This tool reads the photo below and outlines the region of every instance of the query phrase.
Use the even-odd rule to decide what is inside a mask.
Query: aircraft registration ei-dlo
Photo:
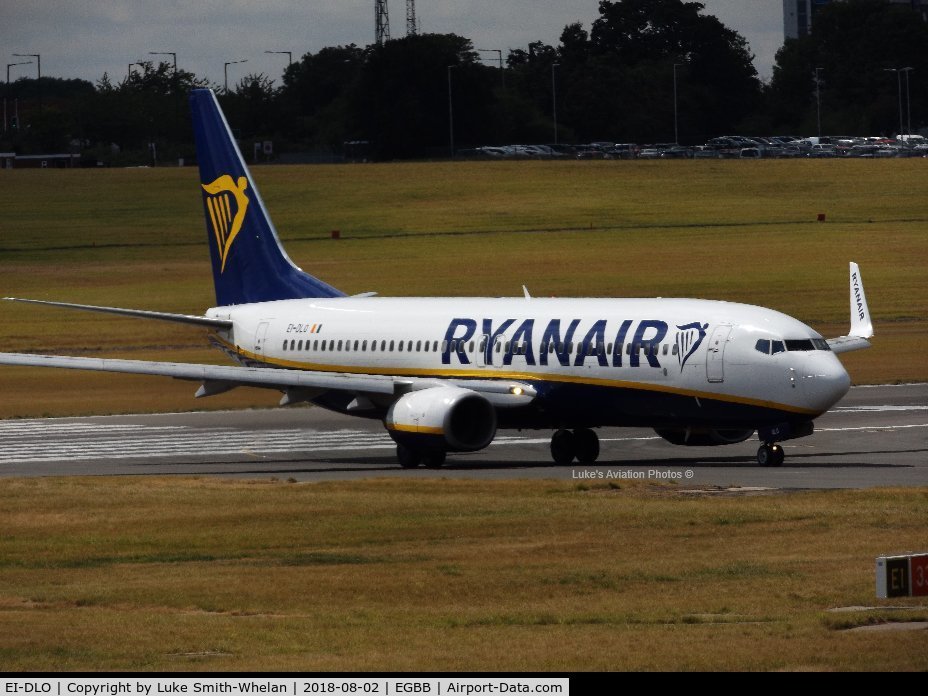
[[[477,451],[490,445],[499,429],[552,429],[551,454],[556,464],[593,463],[599,454],[598,426],[644,426],[676,445],[719,445],[743,442],[757,432],[760,443],[756,461],[765,467],[783,464],[781,441],[811,435],[814,420],[846,395],[851,379],[835,354],[868,347],[873,330],[858,266],[850,263],[850,330],[847,336],[826,340],[806,324],[772,309],[730,302],[687,299],[534,298],[527,293],[517,298],[350,296],[295,267],[284,250],[217,101],[211,90],[194,90],[190,97],[217,306],[198,316],[14,298],[4,299],[189,324],[209,329],[211,341],[239,364],[229,366],[1,353],[0,364],[51,367],[163,376],[201,382],[196,397],[214,395],[242,385],[283,391],[281,405],[307,401],[338,412],[381,420],[396,443],[401,466],[442,466],[447,452]]]

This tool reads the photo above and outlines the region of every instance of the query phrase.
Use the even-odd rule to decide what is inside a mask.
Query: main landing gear
[[[572,431],[564,429],[557,430],[552,436],[550,448],[552,457],[555,463],[564,466],[571,464],[575,458],[580,464],[590,464],[596,461],[600,452],[600,446],[597,434],[591,429],[581,428]]]
[[[421,451],[412,449],[402,444],[397,444],[397,458],[401,467],[409,469],[416,468],[421,464],[428,468],[440,468],[444,465],[446,458],[446,452],[441,450],[431,451]]]
[[[785,456],[782,446],[775,443],[765,443],[757,450],[757,461],[760,466],[765,467],[777,467],[783,464]]]

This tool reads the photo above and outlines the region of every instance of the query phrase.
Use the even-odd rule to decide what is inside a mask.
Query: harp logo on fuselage
[[[204,191],[204,201],[215,240],[221,268],[220,272],[224,272],[228,256],[234,242],[242,227],[250,199],[245,193],[248,183],[247,178],[243,176],[238,178],[237,183],[229,174],[224,174],[207,184],[201,184]]]

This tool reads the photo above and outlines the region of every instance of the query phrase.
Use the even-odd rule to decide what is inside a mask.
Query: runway
[[[271,410],[0,421],[0,477],[115,475],[208,475],[247,478],[275,478],[305,481],[390,477],[540,478],[583,481],[641,479],[704,486],[779,488],[844,488],[928,485],[928,384],[856,387],[831,412],[817,420],[814,436],[784,443],[786,462],[780,469],[756,466],[757,439],[726,447],[681,447],[668,444],[648,429],[600,429],[602,452],[596,465],[559,467],[549,461],[549,431],[501,431],[491,446],[477,453],[450,454],[445,468],[404,470],[395,463],[394,445],[380,423],[333,414],[316,408],[284,408]]]

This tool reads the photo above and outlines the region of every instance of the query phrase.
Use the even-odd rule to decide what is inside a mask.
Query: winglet
[[[850,336],[869,338],[874,335],[870,314],[858,265],[850,261],[850,290],[851,324]]]
[[[868,339],[874,335],[873,327],[870,313],[858,265],[850,261],[850,311],[851,325],[848,335],[828,340],[828,344],[835,353],[840,353],[867,348],[871,345]]]

